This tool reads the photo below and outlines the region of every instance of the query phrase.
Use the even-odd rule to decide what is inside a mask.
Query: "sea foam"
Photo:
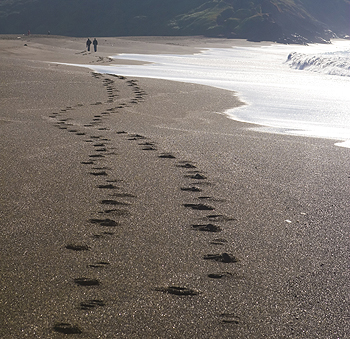
[[[292,68],[300,70],[306,70],[325,74],[350,77],[350,50],[338,52],[312,55],[306,54],[301,53],[293,52],[288,55],[287,62],[290,66]]]

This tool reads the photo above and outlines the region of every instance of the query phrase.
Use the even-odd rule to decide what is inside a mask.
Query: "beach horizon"
[[[60,63],[103,65],[122,63],[138,64],[134,61],[110,59],[116,53],[194,53],[205,48],[253,44],[245,41],[211,39],[200,37],[134,37],[100,38],[97,52],[86,52],[84,38],[7,35],[0,37],[1,110],[0,114],[1,162],[1,240],[0,337],[5,339],[20,338],[62,338],[68,336],[86,338],[343,338],[350,336],[348,288],[349,284],[348,167],[350,156],[347,148],[335,147],[332,140],[263,133],[247,128],[254,126],[229,119],[224,113],[228,109],[245,105],[234,92],[188,83],[97,73],[86,68],[69,66]]]

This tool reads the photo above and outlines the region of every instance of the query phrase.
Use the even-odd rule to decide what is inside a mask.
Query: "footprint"
[[[238,324],[240,323],[240,318],[233,313],[223,313],[220,315],[223,319],[222,320],[223,323],[227,323]]]
[[[142,148],[142,150],[153,151],[157,150],[157,149],[151,146],[146,146]]]
[[[87,265],[88,267],[93,268],[103,268],[109,266],[107,265],[111,265],[107,262],[98,262],[96,263]]]
[[[207,224],[205,225],[192,225],[192,228],[199,231],[210,232],[220,232],[223,230],[220,227],[212,224]]]
[[[198,180],[204,180],[208,178],[202,174],[198,173],[194,174],[196,175],[185,175],[185,177]]]
[[[116,221],[109,219],[90,219],[89,222],[95,224],[99,224],[101,226],[113,227],[118,226],[118,223]]]
[[[130,214],[131,213],[127,210],[117,209],[107,209],[109,210],[105,210],[101,212],[98,213],[102,214],[106,213],[107,214],[112,214],[118,216],[129,216]]]
[[[233,263],[238,262],[238,259],[234,256],[227,253],[223,253],[221,254],[209,254],[204,256],[203,259],[208,260],[214,260],[219,262],[228,263]]]
[[[68,244],[64,247],[67,249],[77,251],[86,251],[90,250],[90,247],[84,244]]]
[[[92,299],[80,303],[80,309],[85,310],[90,310],[98,306],[103,307],[101,306],[105,306],[105,303],[101,300],[96,299]]]
[[[175,156],[169,153],[164,153],[158,156],[160,158],[174,159],[175,157]]]
[[[97,279],[89,278],[81,277],[83,278],[78,278],[74,279],[74,281],[77,285],[84,286],[96,286],[100,284],[100,283]]]
[[[183,296],[192,296],[197,295],[201,292],[195,290],[184,287],[174,286],[170,286],[168,287],[164,287],[166,288],[160,287],[155,289],[156,291],[160,291],[165,293]]]
[[[132,134],[128,140],[136,140],[145,139],[147,138],[139,134]]]
[[[184,206],[188,208],[192,208],[194,210],[214,210],[215,208],[208,205],[202,204],[184,204]]]
[[[188,169],[192,169],[196,168],[196,166],[189,163],[185,163],[183,164],[177,165],[175,166]]]
[[[232,273],[228,272],[219,272],[221,273],[216,273],[208,274],[208,277],[212,279],[220,279],[226,277],[231,277],[232,275]]]
[[[98,176],[107,176],[108,175],[105,171],[101,171],[99,172],[90,172],[91,175]]]
[[[93,234],[91,237],[95,239],[98,239],[103,237],[103,235],[101,234]]]
[[[227,240],[226,239],[218,238],[217,239],[213,239],[210,243],[210,244],[217,245],[223,245],[227,243]]]
[[[114,205],[130,205],[129,203],[121,202],[113,200],[103,200],[102,199],[101,204]]]
[[[102,233],[105,235],[112,235],[115,233],[113,232],[106,231]]]
[[[54,331],[65,334],[81,334],[82,332],[82,330],[76,325],[72,325],[68,323],[58,323],[53,326]]]
[[[94,158],[103,158],[104,156],[105,155],[97,154],[91,154],[93,155],[89,155],[89,157]]]
[[[144,146],[154,146],[155,144],[155,142],[148,141],[144,141],[146,142],[139,143],[139,145]]]
[[[102,234],[95,234],[91,236],[96,239],[101,238],[102,238],[107,235],[108,236],[114,235],[114,232],[109,232],[105,231],[107,232],[102,232]]]
[[[101,189],[118,189],[118,187],[112,184],[108,184],[106,185],[98,185],[97,187]]]
[[[106,166],[100,167],[102,166],[98,167],[94,167],[91,169],[98,170],[112,170],[112,168]]]
[[[203,190],[197,187],[193,186],[191,187],[182,187],[181,190],[185,191],[196,192],[200,192]]]

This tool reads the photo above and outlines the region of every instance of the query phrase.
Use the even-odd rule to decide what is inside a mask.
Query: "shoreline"
[[[311,111],[312,118],[308,121],[302,121],[302,123],[297,123],[299,115],[303,113],[301,109],[297,110],[294,116],[289,120],[285,116],[286,112],[282,108],[275,107],[273,102],[268,102],[266,106],[271,105],[272,111],[265,111],[258,115],[253,112],[259,110],[259,104],[264,105],[263,101],[255,102],[250,89],[241,86],[242,79],[238,76],[239,79],[236,85],[236,89],[231,85],[221,83],[222,75],[217,77],[208,75],[208,79],[205,81],[198,72],[194,71],[189,80],[181,71],[181,67],[178,66],[178,61],[174,61],[171,55],[169,60],[164,55],[159,61],[155,54],[152,58],[148,58],[145,53],[132,55],[131,53],[129,56],[117,55],[108,58],[111,63],[108,66],[95,64],[66,64],[72,66],[85,67],[97,72],[155,79],[159,79],[206,85],[212,87],[231,91],[235,94],[239,90],[243,96],[247,92],[251,94],[247,98],[248,102],[250,99],[253,106],[244,108],[248,111],[242,110],[228,109],[224,112],[230,118],[236,121],[257,125],[254,130],[264,132],[326,139],[336,141],[335,146],[348,147],[346,128],[338,128],[336,123],[329,125],[329,118],[322,120],[317,120],[318,110],[321,109],[320,105],[314,105],[305,99],[301,99],[301,106],[307,111],[309,107],[316,106]],[[235,39],[230,47],[243,46],[248,46],[253,44],[242,41],[237,42]],[[345,104],[332,107],[335,112],[338,108],[345,115]],[[280,120],[274,121],[273,114],[277,115],[278,109],[282,109]],[[187,52],[187,60],[189,61],[184,63],[185,67],[192,65],[191,58]],[[113,67],[124,63],[128,67]],[[220,53],[216,52],[216,57],[220,60]],[[238,68],[232,73],[228,73],[233,77]],[[207,48],[214,54],[215,49]],[[195,51],[192,51],[193,55],[196,60]],[[135,69],[130,68],[131,65],[135,65]],[[328,126],[322,130],[320,126]],[[195,68],[198,62],[193,62]],[[281,94],[279,102],[283,101]],[[162,68],[162,71],[157,71],[158,68]],[[299,75],[305,80],[302,73]],[[258,90],[258,96],[262,94]],[[325,104],[330,101],[324,100]],[[136,67],[140,65],[146,65],[141,67]],[[294,105],[290,101],[289,105]],[[326,109],[331,109],[328,105]],[[261,117],[265,117],[262,122]],[[165,66],[169,63],[171,66]],[[150,63],[150,67],[146,66]]]
[[[217,113],[240,103],[230,92],[204,86],[151,79],[94,74],[85,69],[47,63],[55,60],[96,62],[107,57],[110,49],[94,55],[82,55],[75,45],[85,39],[37,39],[24,46],[15,41],[1,41],[0,66],[2,76],[1,97],[0,137],[3,147],[1,155],[1,188],[2,252],[1,323],[0,336],[5,339],[19,338],[25,334],[28,338],[61,338],[75,331],[82,338],[233,338],[262,338],[347,337],[350,332],[347,303],[349,278],[348,264],[348,165],[350,157],[346,149],[334,147],[331,141],[291,136],[258,133],[246,129],[247,124],[237,122]],[[124,38],[123,49],[133,51],[146,49],[150,52],[168,49],[184,51],[194,38],[182,40],[182,47],[164,38],[160,42]]]

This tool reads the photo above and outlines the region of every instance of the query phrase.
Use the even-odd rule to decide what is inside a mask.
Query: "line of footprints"
[[[97,217],[88,220],[89,223],[100,226],[102,231],[91,235],[95,239],[113,236],[115,227],[120,225],[118,218],[128,217],[130,213],[127,208],[134,195],[127,193],[115,193],[120,187],[121,181],[117,179],[109,179],[109,172],[113,169],[100,164],[104,159],[116,154],[110,140],[103,132],[109,130],[108,125],[104,125],[109,115],[118,113],[118,110],[143,101],[146,94],[139,86],[136,80],[128,80],[123,76],[92,73],[93,77],[102,80],[108,94],[107,102],[96,102],[89,105],[102,106],[106,105],[111,106],[99,114],[95,114],[89,123],[83,124],[83,132],[81,126],[68,114],[76,109],[82,109],[84,105],[80,103],[74,107],[66,107],[58,112],[50,114],[55,126],[70,133],[74,133],[78,136],[86,136],[91,130],[98,131],[98,134],[92,133],[83,141],[92,145],[93,152],[89,156],[82,164],[91,166],[88,173],[92,176],[104,178],[103,182],[96,187],[102,190],[108,192],[107,197],[101,200],[102,211],[97,211]],[[209,203],[223,201],[211,197],[202,195],[205,186],[210,185],[207,178],[191,161],[176,161],[176,157],[169,153],[156,153],[159,158],[175,160],[175,166],[182,170],[186,170],[185,177],[189,179],[189,185],[180,189],[191,194],[194,203],[184,203],[182,207],[200,211],[207,214],[200,219],[201,223],[193,223],[188,229],[200,232],[208,232],[216,234],[222,231],[222,226],[217,224],[233,221],[236,219],[214,213],[215,208]],[[163,287],[155,287],[153,290],[183,297],[191,297],[199,295],[200,291],[183,286],[170,285]],[[157,151],[157,145],[141,134],[133,134],[123,131],[118,131],[117,134],[137,143],[143,151]],[[114,77],[125,83],[132,88],[134,95],[129,101],[120,103],[113,107],[119,96]],[[238,259],[230,253],[223,252],[205,255],[202,260],[210,260],[227,264],[237,263]],[[77,325],[66,323],[56,323],[52,329],[57,332],[67,334],[78,334],[83,333],[82,329]],[[99,279],[88,277],[77,277],[71,282],[83,288],[90,287],[98,287],[101,283]],[[80,302],[78,309],[90,311],[96,308],[105,306],[105,301],[98,299],[90,299]],[[235,313],[223,313],[219,315],[222,323],[240,324],[240,319]],[[65,249],[71,251],[90,251],[91,247],[83,243],[70,243],[65,245]],[[234,274],[227,271],[210,273],[206,276],[211,279],[228,278]],[[111,264],[106,261],[100,261],[87,264],[89,269],[105,269]],[[224,238],[213,237],[210,244],[223,246],[228,242]],[[128,203],[122,200],[127,197]],[[196,194],[200,195],[193,198]]]

